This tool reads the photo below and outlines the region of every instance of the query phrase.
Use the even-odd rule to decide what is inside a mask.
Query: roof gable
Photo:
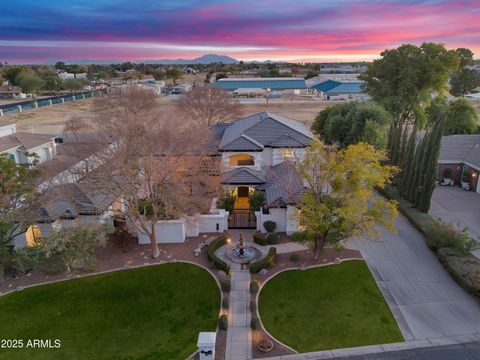
[[[253,151],[262,150],[263,148],[262,144],[259,143],[245,134],[243,134],[237,138],[231,141],[230,143],[226,144],[222,147],[222,150],[233,151],[239,150],[240,151],[244,151],[248,150]]]
[[[243,167],[240,167],[224,173],[222,174],[221,183],[226,184],[263,184],[265,181],[260,172],[255,171],[251,169]]]

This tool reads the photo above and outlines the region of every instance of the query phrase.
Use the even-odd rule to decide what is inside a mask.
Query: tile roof
[[[27,151],[41,145],[49,143],[54,137],[53,135],[35,134],[18,132],[13,134],[2,137],[0,137],[0,151],[2,151],[17,147],[23,146]]]
[[[290,147],[306,147],[310,141],[315,138],[311,131],[301,122],[268,112],[262,112],[234,121],[224,132],[219,147],[219,151],[254,151],[263,149],[263,147],[284,147],[283,140]]]
[[[86,183],[69,183],[67,184],[59,185],[46,192],[39,201],[36,211],[39,218],[38,222],[54,221],[61,218],[75,218],[80,215],[95,215],[100,214],[106,210],[113,202],[116,197]]]
[[[253,170],[249,168],[243,167],[239,167],[232,170],[226,172],[221,175],[221,183],[224,184],[264,184],[265,180],[263,173],[259,171]]]
[[[293,163],[286,161],[277,165],[270,167],[267,172],[265,178],[266,178],[265,183],[257,188],[265,191],[267,206],[282,206],[290,204],[296,204],[299,200],[304,190],[303,183]]]
[[[442,137],[440,153],[438,162],[442,163],[467,163],[472,166],[480,169],[480,134],[476,134],[472,135],[451,135]]]
[[[224,78],[220,79],[212,84],[211,86],[220,87],[231,91],[239,89],[247,88],[279,90],[288,89],[306,89],[306,84],[304,78],[295,77],[291,78],[281,77],[275,78]]]

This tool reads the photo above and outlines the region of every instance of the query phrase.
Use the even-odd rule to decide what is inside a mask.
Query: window
[[[252,155],[246,154],[234,154],[229,157],[229,162],[230,166],[254,166],[255,164],[254,158]]]
[[[290,157],[288,158],[294,157],[294,153],[292,149],[283,149],[282,152],[282,156],[285,157]]]

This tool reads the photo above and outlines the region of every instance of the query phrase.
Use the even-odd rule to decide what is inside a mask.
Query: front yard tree
[[[193,214],[209,208],[211,199],[216,191],[214,177],[209,175],[208,159],[202,156],[205,144],[209,141],[209,129],[201,128],[188,121],[179,121],[174,114],[163,112],[157,108],[155,95],[151,91],[130,87],[116,95],[97,99],[94,106],[95,116],[91,122],[86,122],[99,140],[99,148],[107,149],[100,153],[107,165],[98,168],[89,176],[102,189],[121,197],[124,206],[127,225],[137,233],[143,233],[151,239],[152,255],[155,259],[160,254],[157,242],[156,226],[158,221],[177,219],[187,214]]]
[[[38,76],[33,74],[27,73],[23,73],[18,76],[17,81],[23,92],[28,94],[31,93],[34,99],[35,100],[37,93],[37,92],[41,90],[45,84],[45,82]]]
[[[25,165],[17,165],[5,152],[0,155],[0,267],[10,255],[10,250],[13,245],[15,237],[25,232],[34,221],[35,217],[32,208],[35,201],[38,197],[34,182],[38,175],[38,171],[35,166]],[[2,273],[4,269],[0,269]]]
[[[172,67],[172,68],[167,69],[165,75],[167,79],[172,79],[172,80],[175,85],[177,85],[177,80],[182,78],[183,74],[181,70],[180,69],[176,67]]]
[[[334,246],[344,239],[353,236],[373,236],[378,234],[378,226],[382,225],[394,232],[394,220],[397,214],[396,203],[377,196],[374,191],[375,187],[382,188],[391,181],[397,171],[396,167],[381,164],[387,159],[385,153],[366,143],[351,145],[342,150],[337,150],[319,141],[312,143],[310,147],[306,149],[306,156],[304,162],[299,165],[299,172],[308,185],[306,191],[301,200],[301,208],[298,215],[300,224],[305,227],[300,240],[308,244],[311,248],[316,260],[327,245]]]
[[[460,62],[458,70],[451,75],[450,82],[450,93],[454,96],[463,96],[471,92],[480,85],[480,74],[474,69],[469,68],[473,63],[473,59],[474,55],[472,51],[468,49],[464,48],[460,48],[456,50]]]
[[[447,116],[443,133],[444,135],[461,134],[472,134],[478,132],[478,116],[475,108],[469,100],[465,99],[458,99],[449,103],[447,112]]]
[[[235,118],[240,115],[240,111],[239,104],[224,89],[215,87],[204,86],[202,87],[196,87],[188,93],[180,100],[178,110],[186,117],[196,122],[199,126],[206,127]]]

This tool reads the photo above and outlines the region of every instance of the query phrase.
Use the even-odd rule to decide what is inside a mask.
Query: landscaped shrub
[[[219,258],[215,255],[215,251],[222,246],[226,244],[227,244],[227,236],[225,235],[221,235],[210,243],[208,246],[207,250],[207,254],[209,261],[213,262],[214,266],[218,269],[222,270],[227,274],[231,273],[230,272],[230,266],[225,262]]]
[[[221,287],[223,292],[229,293],[231,288],[231,280],[226,278],[224,278],[220,280]]]
[[[256,233],[254,233],[253,238],[254,242],[258,244],[263,246],[267,245],[267,240],[264,235],[258,232]]]
[[[454,249],[444,247],[438,250],[437,255],[440,261],[447,270],[460,285],[468,291],[480,297],[480,260],[469,253],[465,253]]]
[[[270,221],[264,221],[263,225],[265,229],[268,233],[273,233],[276,229],[277,225],[275,221],[268,220]]]
[[[218,199],[216,204],[217,208],[221,209],[225,209],[227,211],[231,213],[234,207],[235,201],[235,197],[226,192],[225,191]]]
[[[291,254],[289,258],[291,262],[294,262],[295,263],[299,261],[299,255],[294,253],[295,254]]]
[[[468,252],[474,247],[475,241],[469,237],[465,230],[463,231],[457,231],[453,226],[437,220],[432,224],[427,226],[424,232],[427,244],[432,250],[437,251],[442,248],[446,247],[458,250],[462,252]]]
[[[266,238],[267,244],[272,245],[278,244],[279,240],[279,235],[275,233],[270,233],[266,235]]]
[[[258,282],[254,280],[250,282],[250,291],[252,294],[256,294],[258,292],[259,288]]]
[[[226,310],[229,308],[229,301],[228,297],[223,297],[222,302],[222,308]]]
[[[256,303],[256,302],[253,298],[250,302],[250,311],[253,313],[255,313],[257,308]]]
[[[222,330],[226,331],[228,328],[228,319],[227,315],[224,314],[219,317],[218,326],[220,330]]]
[[[264,206],[265,202],[265,194],[263,191],[255,190],[249,197],[249,205],[250,209],[254,211],[258,211]]]
[[[277,257],[277,252],[275,247],[271,247],[266,257],[256,262],[251,263],[250,266],[250,273],[256,273],[265,268],[269,268],[273,266],[275,264]]]
[[[252,330],[259,330],[261,328],[260,321],[258,318],[253,318],[251,319],[251,323],[250,325]]]

